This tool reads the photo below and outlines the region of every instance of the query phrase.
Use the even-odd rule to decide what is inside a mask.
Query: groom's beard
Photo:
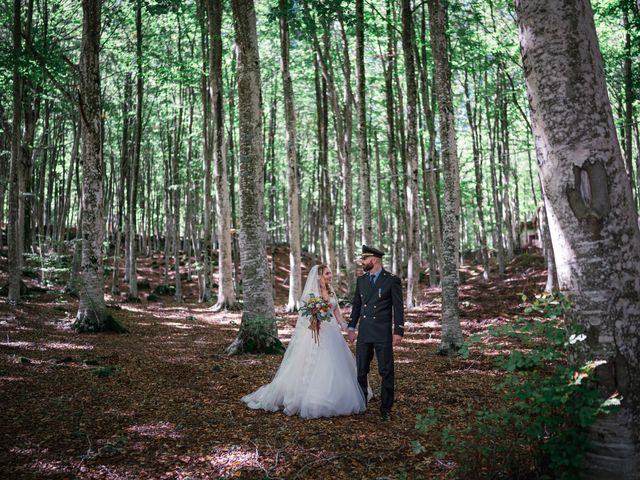
[[[373,264],[369,263],[365,264],[364,263],[363,267],[362,267],[365,272],[369,272],[373,268]]]

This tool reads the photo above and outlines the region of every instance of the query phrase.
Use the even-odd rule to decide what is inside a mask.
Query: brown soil
[[[61,287],[28,295],[18,307],[0,304],[0,402],[3,412],[0,422],[0,478],[172,479],[253,478],[449,478],[453,465],[447,460],[437,460],[432,453],[440,448],[440,430],[424,435],[415,430],[416,414],[424,414],[431,407],[464,424],[469,407],[489,406],[499,398],[493,387],[501,377],[489,357],[475,354],[468,360],[438,356],[440,302],[439,289],[422,286],[419,297],[422,306],[406,316],[406,337],[396,352],[396,400],[391,423],[380,423],[375,400],[364,415],[313,420],[249,410],[239,401],[242,396],[269,382],[281,360],[280,356],[245,355],[228,358],[223,352],[236,335],[241,313],[214,311],[197,303],[197,284],[193,281],[184,284],[186,304],[176,304],[170,296],[163,296],[160,302],[147,302],[144,289],[140,305],[106,295],[112,315],[130,330],[129,334],[75,334],[70,328],[78,300],[62,293]],[[506,276],[484,283],[476,268],[463,267],[465,282],[460,286],[461,318],[465,335],[484,331],[490,324],[501,323],[522,312],[520,293],[539,293],[545,279],[539,259],[512,264]],[[282,313],[287,297],[287,251],[275,249],[277,271],[276,294],[281,339],[289,341],[296,316]],[[162,260],[160,256],[140,260],[140,276],[149,279],[151,289],[162,283]],[[427,451],[415,456],[410,441],[419,440]],[[0,284],[6,283],[6,258],[0,258]],[[374,392],[379,388],[379,377],[370,375]],[[24,278],[28,286],[36,286],[35,280]],[[154,259],[161,267],[151,267]]]

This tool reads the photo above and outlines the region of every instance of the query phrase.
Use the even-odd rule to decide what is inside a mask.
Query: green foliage
[[[53,251],[45,254],[33,254],[29,253],[24,255],[24,262],[23,273],[28,275],[29,271],[40,275],[43,285],[59,284],[63,284],[67,281],[71,268],[72,257],[68,255],[59,254]]]
[[[454,432],[450,425],[442,430],[442,452],[436,452],[436,456],[449,457],[457,463],[459,477],[464,478],[523,478],[534,472],[547,478],[564,479],[577,478],[588,444],[588,430],[599,415],[614,412],[620,400],[615,396],[605,399],[598,389],[593,373],[601,361],[590,361],[577,368],[567,365],[568,352],[583,348],[584,334],[564,322],[564,314],[569,306],[567,299],[561,296],[539,295],[524,311],[530,318],[519,317],[507,324],[489,329],[487,336],[510,344],[491,344],[480,348],[510,351],[497,356],[496,365],[507,372],[506,378],[497,388],[502,394],[502,407],[471,412],[474,419],[463,431]],[[439,421],[437,414],[432,408],[427,415],[417,417],[417,431],[425,432]],[[483,337],[476,335],[467,339],[462,356],[468,357],[471,346],[480,342]],[[413,441],[412,446],[414,453],[424,452],[419,442]]]

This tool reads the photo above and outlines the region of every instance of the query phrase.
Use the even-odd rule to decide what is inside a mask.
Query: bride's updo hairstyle
[[[328,268],[327,264],[322,264],[318,266],[318,279],[320,279]],[[335,296],[335,293],[331,284],[327,284],[329,285],[326,285],[328,292],[333,296]]]

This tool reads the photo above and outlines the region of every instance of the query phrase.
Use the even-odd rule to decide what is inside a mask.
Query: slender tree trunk
[[[320,201],[322,233],[321,242],[325,253],[323,259],[325,263],[337,272],[339,271],[335,248],[335,219],[333,194],[331,180],[329,174],[328,143],[328,105],[326,80],[321,76],[317,55],[313,56],[315,79],[318,155],[318,166],[320,178]]]
[[[367,138],[365,94],[366,86],[364,59],[364,0],[355,0],[356,67],[356,99],[358,150],[360,173],[360,192],[362,227],[362,243],[370,245],[373,241],[371,197],[369,156]]]
[[[213,153],[213,130],[211,118],[211,97],[206,76],[201,77],[201,91],[203,107],[203,187],[204,191],[203,220],[203,231],[201,251],[201,263],[199,275],[199,301],[203,303],[209,302],[211,298],[211,275],[212,253],[212,212],[213,208],[212,189],[212,174],[211,169]],[[208,56],[207,27],[203,24],[201,28],[201,44],[203,59],[203,73],[211,68],[208,64]],[[206,12],[208,7],[205,0],[201,0],[201,11]]]
[[[131,109],[132,85],[132,81],[131,74],[128,72],[125,77],[122,118],[123,118],[119,179],[117,193],[117,216],[116,237],[115,241],[111,292],[114,296],[119,294],[119,276],[121,237],[123,226],[123,214],[125,210],[125,185],[128,178],[129,158],[129,145],[130,141],[129,128],[130,124],[129,113]]]
[[[393,7],[391,1],[386,2],[387,16],[387,48],[385,61],[383,62],[385,85],[386,124],[387,142],[387,155],[391,179],[389,185],[391,206],[399,206],[399,178],[397,168],[397,152],[395,130],[395,104],[393,86],[396,53],[395,26],[390,19]],[[401,257],[401,225],[400,218],[402,214],[402,208],[390,208],[392,237],[391,254],[391,269],[393,273],[402,274],[400,265]]]
[[[623,25],[625,30],[625,36],[624,51],[625,51],[623,72],[624,76],[624,94],[625,104],[624,117],[625,121],[624,126],[624,153],[626,169],[631,181],[632,189],[635,194],[634,184],[635,180],[633,172],[633,152],[632,129],[634,114],[634,102],[635,98],[634,91],[634,82],[632,66],[632,59],[631,28],[629,20],[629,2],[622,2]]]
[[[142,44],[143,40],[142,23],[142,0],[136,0],[136,54],[137,70],[136,93],[136,113],[134,126],[133,155],[129,175],[129,241],[128,245],[129,249],[128,255],[129,259],[129,273],[128,277],[129,287],[129,299],[134,301],[138,300],[137,272],[136,226],[137,214],[136,210],[137,202],[137,188],[139,172],[143,113],[143,91]]]
[[[530,0],[525,2],[516,0],[522,54],[541,178],[556,261],[560,291],[567,295],[573,305],[567,321],[583,326],[587,338],[581,348],[575,350],[573,358],[578,366],[593,359],[606,361],[595,370],[605,394],[619,393],[622,398],[620,410],[614,414],[598,417],[592,428],[592,440],[581,477],[585,479],[640,479],[640,343],[637,338],[640,312],[640,233],[629,180],[617,137],[590,3],[585,0]]]
[[[495,161],[497,121],[492,123],[492,109],[487,95],[485,98],[485,106],[487,125],[487,132],[489,139],[489,157],[491,181],[491,186],[495,224],[494,227],[494,249],[497,250],[498,262],[498,271],[501,276],[505,271],[505,260],[502,229],[502,206],[498,192],[499,189]],[[486,72],[485,70],[485,85],[486,83]]]
[[[218,263],[219,267],[218,294],[216,309],[236,308],[236,297],[233,279],[231,223],[231,218],[227,164],[224,129],[224,108],[222,66],[222,38],[221,29],[223,9],[221,0],[207,1],[210,48],[209,59],[210,103],[212,111],[213,131],[213,163],[216,191],[216,210],[218,221],[218,242],[219,246]]]
[[[464,80],[465,102],[465,108],[472,138],[472,151],[474,163],[476,203],[476,213],[478,220],[477,226],[483,267],[483,277],[485,281],[489,279],[489,264],[488,249],[485,228],[483,197],[483,180],[482,169],[481,146],[479,135],[479,128],[477,120],[477,110],[471,108],[471,98],[469,89],[467,73],[465,71]]]
[[[405,63],[405,74],[407,93],[407,102],[406,167],[407,223],[408,223],[406,244],[408,256],[406,301],[405,306],[410,309],[415,307],[415,293],[418,286],[420,266],[420,258],[418,253],[420,240],[419,236],[418,201],[419,194],[418,189],[418,147],[417,124],[417,88],[415,74],[416,74],[414,52],[414,30],[410,0],[402,0],[402,41]]]
[[[441,139],[444,188],[443,259],[442,284],[442,338],[438,353],[450,355],[457,353],[463,342],[459,316],[459,298],[458,293],[459,277],[458,273],[460,208],[460,186],[455,129],[455,123],[449,66],[446,31],[447,13],[440,0],[428,0],[430,23],[430,34],[435,66],[434,85],[438,101]]]
[[[234,0],[232,4],[237,47],[237,59],[240,139],[240,173],[239,177],[240,195],[240,245],[244,308],[241,325],[238,336],[228,349],[228,353],[253,352],[282,352],[282,345],[277,336],[273,298],[266,248],[266,230],[264,216],[263,146],[261,95],[261,80],[256,25],[256,17],[253,0]]]
[[[429,200],[428,219],[432,231],[431,239],[440,275],[442,275],[443,267],[443,259],[442,232],[440,218],[440,203],[438,193],[436,186],[436,165],[437,161],[436,142],[435,109],[430,107],[431,101],[428,85],[427,42],[423,40],[420,71],[423,110],[429,138],[428,148],[427,165],[423,173],[426,178],[428,196]],[[425,12],[426,8],[423,3],[421,18],[421,35],[426,39],[426,16]],[[433,269],[430,269],[430,277],[435,277]]]
[[[289,229],[290,263],[289,298],[286,308],[288,312],[297,311],[302,291],[300,224],[299,199],[298,172],[298,164],[296,148],[296,118],[295,113],[293,87],[289,69],[289,29],[288,24],[289,6],[286,0],[279,0],[280,15],[281,70],[283,81],[284,107],[286,136],[285,145],[287,154],[288,174],[288,207]]]
[[[8,302],[15,305],[20,299],[20,289],[22,262],[22,252],[19,247],[23,233],[19,223],[19,170],[22,164],[21,155],[21,127],[22,79],[18,66],[18,60],[21,49],[21,0],[13,0],[13,45],[14,53],[13,76],[13,111],[12,128],[11,159],[9,179],[9,211],[8,240],[7,238],[9,271],[8,282],[9,286],[8,293]]]

